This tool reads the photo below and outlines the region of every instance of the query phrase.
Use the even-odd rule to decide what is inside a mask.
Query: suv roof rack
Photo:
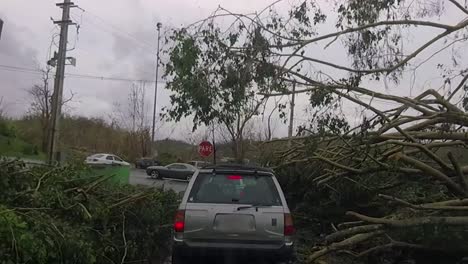
[[[224,164],[210,165],[202,167],[201,169],[205,170],[210,170],[210,169],[215,171],[218,170],[242,170],[258,172],[273,172],[273,170],[269,168],[267,168],[256,166],[251,165],[235,164],[230,163],[228,164]]]

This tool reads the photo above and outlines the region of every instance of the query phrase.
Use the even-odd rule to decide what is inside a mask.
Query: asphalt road
[[[187,186],[187,182],[178,180],[167,179],[161,180],[152,179],[147,176],[145,170],[132,168],[130,171],[130,175],[129,180],[130,184],[137,185],[143,185],[157,187],[162,187],[166,190],[172,190],[178,193],[185,190]]]

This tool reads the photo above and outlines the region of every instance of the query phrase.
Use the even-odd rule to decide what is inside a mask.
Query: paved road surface
[[[187,186],[187,182],[185,181],[173,180],[169,179],[159,180],[149,178],[146,174],[145,170],[132,168],[130,171],[130,176],[129,180],[130,184],[137,185],[142,185],[159,187],[164,186],[164,190],[168,190],[171,189],[177,193],[178,193],[185,190]]]

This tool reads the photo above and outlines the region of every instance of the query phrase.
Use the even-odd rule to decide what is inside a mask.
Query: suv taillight
[[[291,214],[287,213],[285,214],[284,215],[284,235],[287,236],[293,236],[295,233],[295,228],[293,224],[293,220]]]
[[[184,231],[185,221],[185,211],[183,210],[178,210],[176,213],[174,223],[174,231],[177,232],[182,232]]]

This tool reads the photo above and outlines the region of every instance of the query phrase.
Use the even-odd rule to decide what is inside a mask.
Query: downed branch
[[[333,243],[330,245],[323,248],[322,249],[315,252],[308,257],[308,261],[311,262],[325,255],[336,251],[355,246],[358,244],[366,241],[377,236],[384,234],[384,231],[376,231],[374,232],[362,234],[358,234],[339,242]]]
[[[421,210],[431,210],[452,211],[468,211],[468,206],[451,206],[445,205],[447,206],[440,205],[442,206],[426,205],[416,205],[403,200],[392,196],[387,195],[379,194],[379,197],[384,199],[387,200],[396,202],[401,205],[414,209]]]
[[[379,230],[382,229],[383,225],[378,224],[374,224],[372,225],[365,225],[361,226],[353,227],[333,233],[325,238],[325,242],[328,244],[335,242],[349,236],[358,234],[362,233],[366,233]]]
[[[394,248],[403,248],[420,250],[431,251],[431,252],[444,251],[439,248],[433,247],[429,247],[422,245],[403,242],[397,241],[392,240],[391,242],[383,245],[379,245],[368,249],[356,255],[357,258],[361,258],[371,254],[375,254],[376,253]]]
[[[468,225],[468,216],[457,216],[437,217],[433,217],[429,216],[398,220],[397,219],[379,218],[371,217],[360,214],[355,212],[350,211],[345,214],[354,217],[365,222],[377,224],[381,224],[392,227],[398,227],[400,228],[417,226],[424,225],[438,225],[442,224],[448,226],[461,226]]]

